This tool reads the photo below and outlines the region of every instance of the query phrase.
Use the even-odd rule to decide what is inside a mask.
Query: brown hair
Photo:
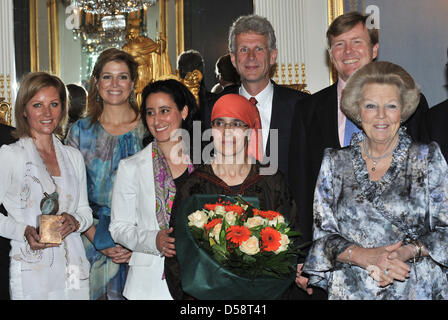
[[[400,66],[389,62],[380,61],[382,62],[372,62],[358,69],[349,79],[342,93],[341,102],[341,109],[347,117],[359,126],[361,126],[360,113],[360,103],[362,96],[362,91],[365,85],[370,84],[382,84],[395,85],[399,90],[401,105],[401,121],[404,122],[415,112],[420,99],[420,90],[410,74]]]
[[[331,45],[332,38],[336,37],[350,30],[360,23],[364,26],[366,26],[366,21],[369,16],[363,15],[356,11],[351,11],[340,16],[335,19],[331,24],[328,29],[326,34],[327,40],[327,48],[330,49]],[[379,40],[379,34],[378,29],[368,28],[368,31],[371,43],[373,45],[377,44]]]
[[[120,62],[125,62],[129,69],[131,80],[136,83],[138,76],[138,64],[135,60],[132,55],[122,50],[114,48],[110,48],[103,51],[99,56],[96,62],[89,81],[88,104],[87,116],[91,116],[91,125],[97,122],[103,111],[103,102],[97,88],[96,84],[100,77],[102,70],[107,63],[111,61]],[[129,98],[129,103],[138,118],[139,110],[133,91]]]
[[[58,92],[61,103],[61,114],[57,126],[54,131],[54,133],[58,138],[62,139],[64,135],[64,128],[68,117],[67,96],[67,91],[65,85],[60,78],[57,77],[46,72],[36,72],[32,73],[29,73],[22,81],[17,94],[15,105],[16,130],[13,131],[13,136],[18,139],[22,137],[31,137],[30,125],[24,115],[27,103],[42,89],[48,87],[54,87]]]

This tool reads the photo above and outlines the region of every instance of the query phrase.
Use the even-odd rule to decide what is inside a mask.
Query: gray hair
[[[359,126],[361,126],[360,111],[360,102],[362,98],[362,91],[364,86],[368,84],[384,84],[395,85],[399,90],[400,98],[402,106],[401,111],[401,121],[404,122],[414,113],[420,100],[420,90],[411,75],[404,69],[400,66],[389,62],[380,61],[382,62],[372,62],[358,69],[349,79],[342,93],[341,102],[341,110],[348,118]]]
[[[253,32],[262,35],[266,35],[268,38],[268,46],[271,51],[276,49],[276,41],[275,32],[271,24],[267,19],[267,18],[256,15],[248,15],[246,16],[241,16],[234,22],[230,28],[229,33],[229,51],[232,53],[236,53],[236,36],[243,33]]]

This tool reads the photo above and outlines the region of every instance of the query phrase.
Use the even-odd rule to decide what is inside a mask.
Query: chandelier
[[[109,47],[121,48],[125,44],[126,28],[128,15],[143,14],[136,12],[141,11],[145,12],[148,7],[155,4],[158,0],[71,0],[71,7],[78,23],[72,28],[74,40],[81,39],[81,48],[83,52],[95,54],[100,52]]]
[[[84,19],[83,24],[78,28],[73,30],[73,37],[75,40],[80,39],[82,52],[89,53],[98,53],[110,47],[120,48],[124,45],[126,33],[125,31],[126,27],[126,18],[122,15],[107,16],[95,15],[89,20]]]
[[[94,14],[109,15],[113,15],[121,13],[127,13],[143,9],[141,8],[146,8],[155,4],[157,0],[72,0],[72,6],[77,7],[84,11],[88,13]]]

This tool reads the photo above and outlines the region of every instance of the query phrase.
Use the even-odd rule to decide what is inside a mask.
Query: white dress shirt
[[[340,78],[338,80],[337,89],[338,109],[338,129],[340,146],[344,146],[346,120],[346,115],[342,112],[341,107],[341,99],[342,91],[345,87],[347,83]]]
[[[253,96],[258,101],[257,105],[256,105],[259,111],[261,120],[263,141],[263,151],[265,154],[269,133],[270,125],[272,110],[272,106],[274,90],[273,84],[270,81],[267,86],[258,94],[255,96],[250,95],[246,90],[242,84],[239,90],[239,94],[249,99]]]

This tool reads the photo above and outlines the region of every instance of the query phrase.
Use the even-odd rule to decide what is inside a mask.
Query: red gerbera
[[[262,246],[264,251],[275,251],[280,247],[281,243],[281,236],[280,232],[275,229],[271,227],[267,227],[260,231],[260,233],[262,242]]]
[[[216,218],[218,219],[214,219],[204,226],[206,229],[208,231],[216,226],[217,224],[222,223],[222,218]]]
[[[228,212],[232,211],[236,213],[240,216],[244,211],[244,210],[241,206],[235,205],[226,205],[225,208],[226,211]]]
[[[256,209],[253,209],[254,214],[255,216],[258,215],[264,218],[266,218],[270,220],[272,220],[276,217],[281,215],[281,214],[275,211],[264,211]]]
[[[219,203],[214,203],[216,204],[205,204],[204,207],[205,209],[213,211],[216,207],[217,206],[223,206],[223,205]]]
[[[251,234],[251,231],[247,228],[243,226],[230,226],[227,230],[227,232],[226,239],[232,242],[233,243],[240,245],[242,244],[242,242],[246,241],[250,238]]]

